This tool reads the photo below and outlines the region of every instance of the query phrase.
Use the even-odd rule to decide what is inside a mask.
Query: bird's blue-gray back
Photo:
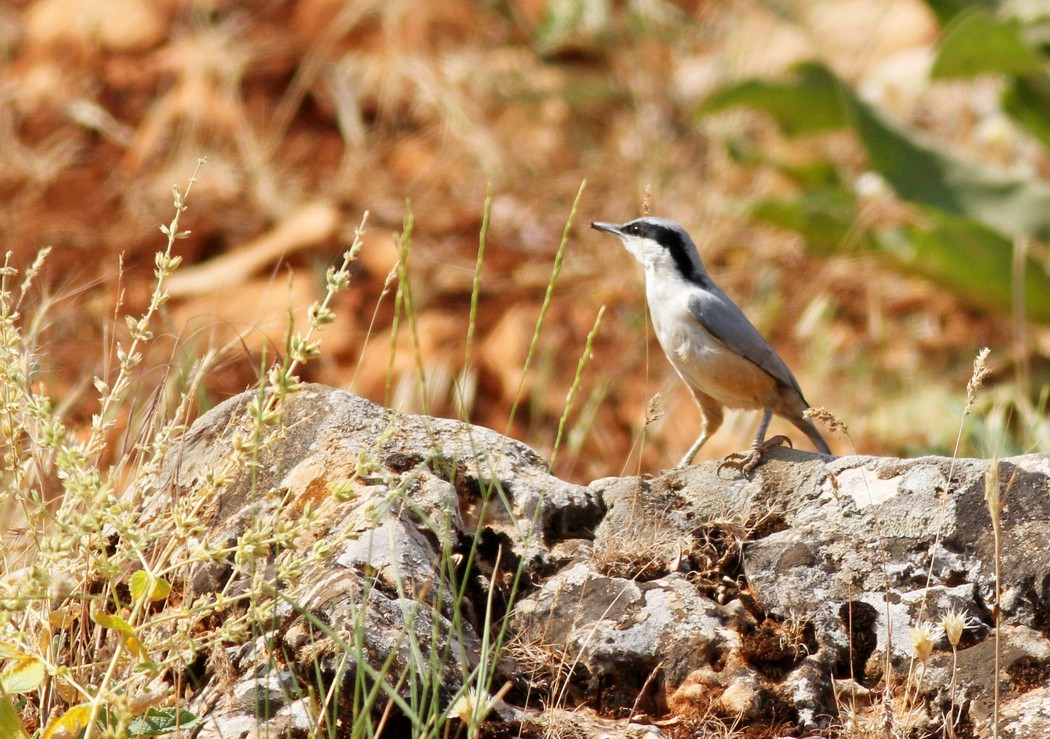
[[[687,304],[692,315],[706,331],[724,344],[732,351],[742,356],[769,374],[782,386],[793,389],[802,397],[801,389],[787,366],[732,300],[716,286],[691,295]]]

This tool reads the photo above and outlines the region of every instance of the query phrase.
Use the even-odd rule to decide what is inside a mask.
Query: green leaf
[[[92,610],[90,614],[91,620],[104,628],[115,630],[126,636],[134,636],[134,629],[126,620],[118,616],[99,610]]]
[[[170,594],[172,587],[170,583],[163,578],[155,577],[143,570],[138,570],[132,574],[129,580],[129,587],[133,600],[137,602],[144,600],[154,601],[163,600]]]
[[[931,69],[931,77],[935,79],[968,78],[984,74],[1028,75],[1039,73],[1042,68],[1036,54],[1023,38],[1021,20],[1015,17],[997,18],[983,9],[973,9],[957,16],[946,30],[938,52]]]
[[[133,718],[128,725],[128,737],[158,736],[171,733],[177,730],[183,731],[191,729],[201,722],[200,717],[187,710],[174,707],[157,708],[151,707],[143,715]]]
[[[729,155],[735,163],[750,166],[766,166],[774,168],[800,186],[807,188],[837,188],[842,186],[841,176],[834,162],[824,159],[817,159],[806,161],[792,161],[774,157],[755,145],[744,137],[727,138],[724,142]]]
[[[0,674],[0,687],[4,693],[10,694],[15,693],[24,693],[36,690],[43,682],[46,675],[46,669],[43,661],[31,656],[26,656],[7,664]]]
[[[835,190],[842,188],[843,184],[840,173],[832,162],[824,160],[808,162],[773,161],[769,163],[776,168],[779,172],[792,180],[798,185],[811,190]],[[852,201],[852,193],[848,197]]]
[[[808,247],[819,253],[829,254],[840,252],[845,244],[853,237],[864,237],[864,233],[856,228],[857,210],[855,200],[849,192],[844,190],[812,190],[792,198],[773,198],[756,200],[748,205],[747,214],[753,219],[796,232],[804,238]]]
[[[896,267],[908,273],[920,275],[958,295],[965,302],[984,309],[1007,312],[1012,308],[1012,241],[979,222],[931,212],[922,225],[873,232],[859,225],[856,205],[847,192],[805,192],[796,198],[762,199],[749,204],[747,213],[754,220],[796,232],[805,239],[808,247],[819,253],[840,253],[845,245],[856,245],[859,250],[869,250],[887,259]],[[1026,260],[1024,294],[1026,314],[1030,319],[1045,323],[1050,322],[1050,275],[1043,264],[1030,257]]]
[[[1003,91],[1001,103],[1003,109],[1007,114],[1030,134],[1040,141],[1045,147],[1050,148],[1050,79],[1045,74],[1013,78],[1007,88]]]
[[[92,711],[92,705],[84,703],[73,706],[68,709],[60,716],[50,721],[42,734],[42,739],[75,739],[88,725]]]
[[[995,231],[977,222],[933,213],[926,224],[874,233],[873,242],[881,253],[903,269],[920,274],[949,289],[972,305],[1007,313],[1012,307],[1013,257],[1013,243]],[[1029,319],[1043,323],[1050,322],[1050,275],[1044,265],[1029,256],[1025,265],[1024,298],[1026,314]]]
[[[922,224],[873,233],[860,222],[853,192],[830,179],[823,181],[809,174],[795,178],[804,191],[798,197],[757,200],[747,207],[753,219],[798,232],[816,251],[833,252],[848,244],[874,250],[911,272],[922,274],[973,304],[1002,311],[1011,309],[1013,298],[1013,239],[1023,236],[1050,241],[1050,184],[1035,178],[1018,176],[952,155],[914,134],[886,121],[878,111],[862,101],[829,70],[816,63],[802,65],[809,80],[824,80],[823,89],[836,90],[836,98],[849,112],[848,118],[868,156],[869,164],[901,198],[920,206],[926,217]],[[785,109],[792,113],[780,122],[798,131],[795,109],[787,106],[787,85],[751,81],[716,93],[701,110],[713,110],[741,103],[784,114]],[[1026,259],[1023,292],[1027,317],[1040,322],[1050,322],[1050,275],[1047,267],[1034,258]],[[1050,136],[1050,82],[1044,88],[1040,78],[1025,77],[1014,82],[1031,122]],[[737,152],[741,161],[775,167],[791,177],[791,170],[747,149]],[[792,88],[792,106],[799,96],[799,86]],[[770,89],[779,91],[769,98]]]
[[[959,15],[975,8],[984,8],[993,9],[998,5],[997,0],[926,0],[926,4],[935,14],[941,26],[946,26]]]
[[[136,636],[134,628],[125,620],[118,616],[106,613],[100,610],[93,610],[90,615],[92,620],[101,627],[118,631],[122,636],[122,642],[124,646],[133,657],[141,661],[148,660],[148,654],[140,641]]]
[[[1031,236],[1044,241],[1050,239],[1050,186],[1040,180],[1009,175],[998,170],[954,157],[887,123],[873,108],[858,100],[853,101],[855,128],[865,148],[872,168],[880,174],[902,198],[955,215],[978,220],[1006,234]]]
[[[848,122],[846,101],[842,84],[834,74],[823,65],[815,62],[804,62],[792,68],[792,80],[777,82],[760,79],[751,79],[717,90],[702,103],[695,113],[702,116],[740,106],[750,107],[771,114],[785,135],[791,136],[843,128]]]
[[[29,739],[29,735],[24,729],[19,718],[18,712],[8,697],[0,695],[0,736],[12,739]]]
[[[1050,185],[1038,179],[1015,176],[993,168],[958,158],[889,123],[873,108],[860,100],[827,68],[815,61],[796,66],[797,85],[751,80],[716,92],[702,105],[700,112],[710,112],[737,105],[748,105],[772,113],[787,133],[817,130],[840,119],[844,109],[866,151],[872,169],[880,174],[901,198],[955,215],[980,221],[1011,236],[1026,235],[1045,241],[1050,239]]]

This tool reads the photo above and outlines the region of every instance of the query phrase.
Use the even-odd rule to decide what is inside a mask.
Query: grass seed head
[[[979,351],[974,361],[972,375],[967,385],[967,398],[964,410],[964,416],[969,414],[976,399],[977,393],[983,385],[985,379],[991,370],[987,365],[987,359],[990,353],[990,349],[986,347]]]
[[[833,433],[837,433],[848,434],[848,427],[844,422],[827,409],[822,407],[813,407],[804,411],[803,416],[809,419],[818,421],[824,425]]]
[[[939,637],[939,627],[929,622],[926,622],[918,626],[909,629],[909,637],[911,641],[914,654],[920,661],[925,663],[931,655],[935,643]]]
[[[999,471],[1000,465],[998,457],[990,461],[986,470],[985,477],[984,496],[988,510],[994,524],[997,526],[1002,508],[1001,503],[1001,489],[999,479]]]
[[[968,628],[972,628],[974,624],[961,612],[952,609],[943,616],[940,625],[947,637],[952,647],[957,647],[960,641],[963,631]]]

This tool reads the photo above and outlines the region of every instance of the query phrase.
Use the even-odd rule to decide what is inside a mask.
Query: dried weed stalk
[[[43,250],[16,288],[10,253],[0,271],[0,401],[2,516],[8,530],[0,547],[5,567],[0,586],[0,652],[5,692],[21,694],[43,723],[45,735],[120,736],[136,733],[136,722],[145,711],[173,704],[187,668],[200,654],[217,655],[223,645],[249,639],[254,624],[269,622],[277,582],[296,583],[312,553],[302,554],[293,544],[304,540],[315,514],[307,509],[293,522],[262,515],[232,542],[201,543],[205,513],[228,482],[259,464],[260,454],[282,438],[281,403],[300,385],[296,372],[319,353],[318,333],[335,318],[329,307],[333,295],[350,283],[349,267],[361,249],[360,228],[340,267],[328,270],[326,296],[309,309],[306,333],[288,333],[286,356],[269,368],[234,437],[234,453],[217,468],[207,470],[197,491],[169,500],[164,515],[148,523],[139,520],[138,503],[161,484],[162,469],[185,430],[197,389],[215,355],[210,353],[194,364],[183,384],[165,383],[153,406],[174,409],[170,414],[154,413],[133,442],[116,449],[118,424],[126,423],[145,347],[154,340],[152,325],[169,297],[164,282],[181,264],[174,245],[189,234],[179,228],[197,172],[185,190],[173,189],[175,216],[162,230],[168,243],[155,257],[155,281],[147,309],[141,315],[124,317],[127,339],[113,343],[114,373],[93,378],[99,405],[85,433],[74,430],[34,375],[37,359],[32,320],[23,313],[26,295],[47,254]],[[223,589],[191,599],[183,585],[190,566],[207,561],[229,563],[234,572]],[[235,594],[228,585],[236,580],[248,586]],[[178,713],[171,730],[180,728]]]

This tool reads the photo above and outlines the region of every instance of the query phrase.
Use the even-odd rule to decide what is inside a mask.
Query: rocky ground
[[[293,396],[284,410],[286,433],[262,455],[257,475],[241,474],[222,488],[205,519],[199,542],[238,545],[260,520],[280,527],[308,517],[310,526],[294,532],[302,566],[294,582],[271,582],[251,638],[225,645],[198,673],[186,706],[207,720],[198,737],[251,736],[317,728],[309,701],[337,684],[343,721],[354,712],[355,686],[385,681],[372,710],[394,736],[410,729],[421,691],[453,715],[463,715],[482,736],[709,736],[717,724],[731,736],[988,736],[994,713],[993,685],[999,680],[1001,737],[1038,737],[1050,732],[1050,562],[1047,454],[1004,459],[989,481],[989,461],[936,458],[821,457],[788,449],[775,450],[749,480],[712,462],[655,476],[600,479],[584,487],[556,479],[533,450],[487,429],[444,419],[402,415],[341,391],[312,384]],[[201,491],[205,479],[229,456],[249,395],[229,400],[197,421],[142,506],[145,522],[162,520]],[[245,570],[215,556],[185,574],[183,601],[252,588]],[[996,541],[985,493],[992,482],[1001,488],[1000,580],[996,589]],[[256,570],[274,568],[274,557],[263,557]]]

